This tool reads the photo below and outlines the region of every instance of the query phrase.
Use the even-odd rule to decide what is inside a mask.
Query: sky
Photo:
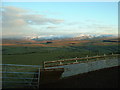
[[[119,2],[119,0],[0,0],[3,2]]]
[[[100,34],[118,34],[118,3],[116,2],[3,2],[1,12],[2,10],[2,36],[5,37],[30,37],[39,36],[41,37],[59,35],[77,35],[80,33]]]

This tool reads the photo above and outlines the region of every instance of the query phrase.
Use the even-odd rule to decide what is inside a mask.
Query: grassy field
[[[2,63],[5,64],[14,64],[31,65],[40,65],[42,66],[44,61],[49,61],[67,59],[76,58],[76,57],[80,58],[80,57],[93,56],[106,54],[119,53],[120,49],[117,42],[102,42],[102,40],[87,40],[79,41],[81,40],[69,41],[71,40],[67,41],[52,41],[52,43],[38,42],[32,41],[19,41],[11,40],[13,41],[7,40],[9,41],[3,42],[2,47]],[[28,67],[29,68],[23,67],[7,67],[7,71],[14,72],[33,72],[37,70],[36,68],[32,68]],[[75,83],[78,83],[77,86],[70,83],[71,84],[66,84],[65,86],[68,85],[67,87],[71,86],[74,87],[78,87],[80,86],[78,82],[71,79],[69,80]],[[32,78],[34,74],[30,75],[23,73],[24,74],[19,74],[21,75],[17,77],[23,77]],[[10,83],[6,84],[7,83],[3,84],[3,87],[9,86],[16,87],[17,83]],[[7,79],[3,79],[3,81],[23,81],[23,79],[21,80],[11,78],[13,79]],[[16,77],[16,74],[12,74],[14,73],[10,74],[3,74],[3,76],[14,77]],[[85,83],[87,82],[91,82],[88,77],[88,80],[85,81]],[[57,85],[56,83],[56,87],[59,87],[59,81]],[[49,85],[42,85],[42,87],[46,86],[49,87]],[[64,79],[62,83],[65,82]],[[4,68],[5,70],[6,72],[6,68]],[[30,82],[29,79],[28,82]],[[60,84],[62,85],[61,82]],[[18,73],[17,75],[19,75]],[[64,87],[64,85],[62,86]],[[99,77],[99,74],[98,75]],[[80,80],[81,82],[81,79]],[[23,85],[22,86],[23,88]],[[51,85],[50,86],[51,88]]]
[[[74,45],[69,44],[69,45],[65,43],[65,45],[61,45],[60,47],[50,47],[34,46],[21,46],[17,45],[19,46],[14,45],[8,46],[3,46],[2,49],[2,63],[9,64],[15,64],[32,65],[42,65],[43,61],[50,61],[62,59],[66,59],[78,57],[86,57],[87,55],[90,56],[100,55],[107,54],[115,53],[119,53],[118,50],[118,43],[108,42],[103,42],[97,41],[93,42],[93,41],[90,42],[91,41],[83,43],[78,43]],[[51,44],[53,44],[52,42]]]

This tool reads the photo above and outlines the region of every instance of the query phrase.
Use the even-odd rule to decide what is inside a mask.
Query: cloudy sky
[[[2,5],[2,10],[1,8],[2,14],[2,36],[5,37],[16,37],[39,36],[44,37],[42,36],[61,35],[69,35],[83,33],[103,34],[117,34],[118,32],[118,3],[116,2],[4,2]]]

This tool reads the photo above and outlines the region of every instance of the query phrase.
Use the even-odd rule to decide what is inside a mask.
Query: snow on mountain
[[[52,40],[63,39],[67,39],[72,38],[74,40],[80,40],[87,39],[98,38],[109,37],[113,37],[116,35],[106,34],[87,34],[79,33],[81,34],[73,35],[48,35],[34,36],[27,36],[24,38],[31,40],[39,40],[37,41],[42,40]]]
[[[87,39],[100,38],[107,37],[116,37],[116,35],[108,34],[80,34],[76,36],[75,35],[74,39],[80,39],[78,40]]]

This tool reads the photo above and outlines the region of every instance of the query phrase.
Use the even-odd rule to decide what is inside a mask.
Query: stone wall
[[[108,58],[105,57],[98,60],[98,58],[97,58],[93,60],[88,60],[87,62],[87,60],[83,62],[70,64],[66,65],[57,66],[53,67],[48,67],[48,69],[57,68],[64,68],[64,71],[61,77],[63,77],[61,78],[75,75],[85,73],[92,71],[98,70],[101,69],[113,67],[118,66],[120,66],[120,59],[117,55],[117,57],[106,57]]]
[[[65,70],[62,75],[62,77],[66,77],[75,75],[85,73],[92,71],[99,70],[100,69],[112,67],[119,66],[120,65],[119,61],[120,63],[120,59],[116,58],[112,58],[112,59],[101,60],[93,61],[84,62],[84,63],[73,64],[61,66],[58,67],[63,67]]]

